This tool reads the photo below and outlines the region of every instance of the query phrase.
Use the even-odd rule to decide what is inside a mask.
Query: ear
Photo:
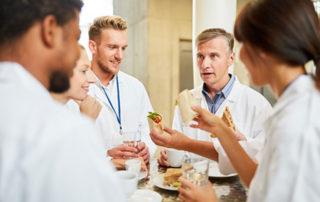
[[[97,46],[96,42],[92,40],[89,40],[89,48],[92,54],[96,54],[98,46],[97,48]]]
[[[230,53],[230,54],[228,58],[228,59],[227,63],[229,67],[230,66],[234,64],[235,57],[235,53],[234,52]]]
[[[45,45],[46,46],[50,48],[54,46],[58,38],[62,36],[60,36],[62,33],[62,28],[57,24],[57,20],[56,19],[53,15],[48,15],[50,16],[46,16],[41,23],[41,36],[42,40]]]

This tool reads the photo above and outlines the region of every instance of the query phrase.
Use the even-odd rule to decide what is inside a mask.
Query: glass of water
[[[186,153],[184,157],[182,168],[183,172],[183,177],[188,180],[192,182],[194,184],[198,186],[203,186],[207,184],[208,182],[209,159],[194,154],[188,153]]]
[[[140,130],[134,130],[132,131],[123,131],[122,134],[123,144],[124,144],[131,147],[136,147],[136,149],[141,141],[141,134]]]

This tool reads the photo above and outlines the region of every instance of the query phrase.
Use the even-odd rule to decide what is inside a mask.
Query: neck
[[[41,49],[39,49],[39,45],[38,41],[34,40],[34,36],[28,32],[21,38],[11,43],[0,46],[0,61],[4,61],[18,63],[37,79],[44,87],[48,89],[49,83],[49,77],[50,73],[47,67],[48,65],[45,59],[45,55]],[[39,54],[43,56],[42,58],[39,58]],[[34,27],[30,29],[35,29]]]
[[[61,103],[61,104],[65,104],[67,103],[69,99],[66,95],[65,93],[50,93],[54,100],[55,100]]]
[[[211,99],[220,91],[226,86],[230,79],[229,74],[225,74],[227,75],[223,77],[219,82],[211,84],[209,83],[205,83],[206,89],[209,94],[209,95]]]
[[[114,78],[115,74],[113,74],[113,73],[102,70],[102,68],[100,68],[98,64],[93,59],[91,67],[93,72],[94,72],[94,73],[98,78],[103,85],[106,86],[108,85],[110,81]]]
[[[276,96],[281,96],[282,94],[289,85],[296,79],[301,75],[306,73],[304,66],[297,66],[293,67],[293,66],[282,65],[278,65],[271,69],[273,75],[272,76],[269,82],[272,89]]]

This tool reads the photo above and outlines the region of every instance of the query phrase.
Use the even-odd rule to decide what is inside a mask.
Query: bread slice
[[[228,107],[226,107],[221,118],[226,125],[234,131],[236,130],[235,127],[235,125],[233,121],[231,113]],[[214,138],[217,136],[213,134],[209,135],[213,138]]]
[[[228,107],[226,107],[222,116],[222,120],[226,123],[226,125],[234,131],[236,130],[235,127],[235,125],[233,121],[231,113]]]
[[[180,168],[168,168],[165,174],[164,175],[164,182],[163,180],[164,185],[168,185],[169,186],[177,182],[178,180],[182,175],[182,169]]]
[[[177,99],[177,103],[180,110],[181,115],[183,123],[185,124],[189,124],[197,115],[198,114],[194,111],[193,111],[191,107],[194,105],[200,105],[200,103],[201,99],[196,99],[194,95],[190,92],[192,91],[186,89],[180,93]]]

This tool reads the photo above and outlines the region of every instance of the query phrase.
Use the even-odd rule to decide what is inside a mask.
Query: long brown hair
[[[235,38],[240,42],[244,42],[249,44],[253,47],[257,48],[270,54],[274,57],[287,64],[295,66],[301,65],[305,65],[308,61],[313,60],[316,66],[316,72],[315,81],[316,79],[318,89],[320,89],[320,31],[319,20],[313,4],[311,0],[256,0],[248,3],[242,10],[237,18],[234,29]]]

